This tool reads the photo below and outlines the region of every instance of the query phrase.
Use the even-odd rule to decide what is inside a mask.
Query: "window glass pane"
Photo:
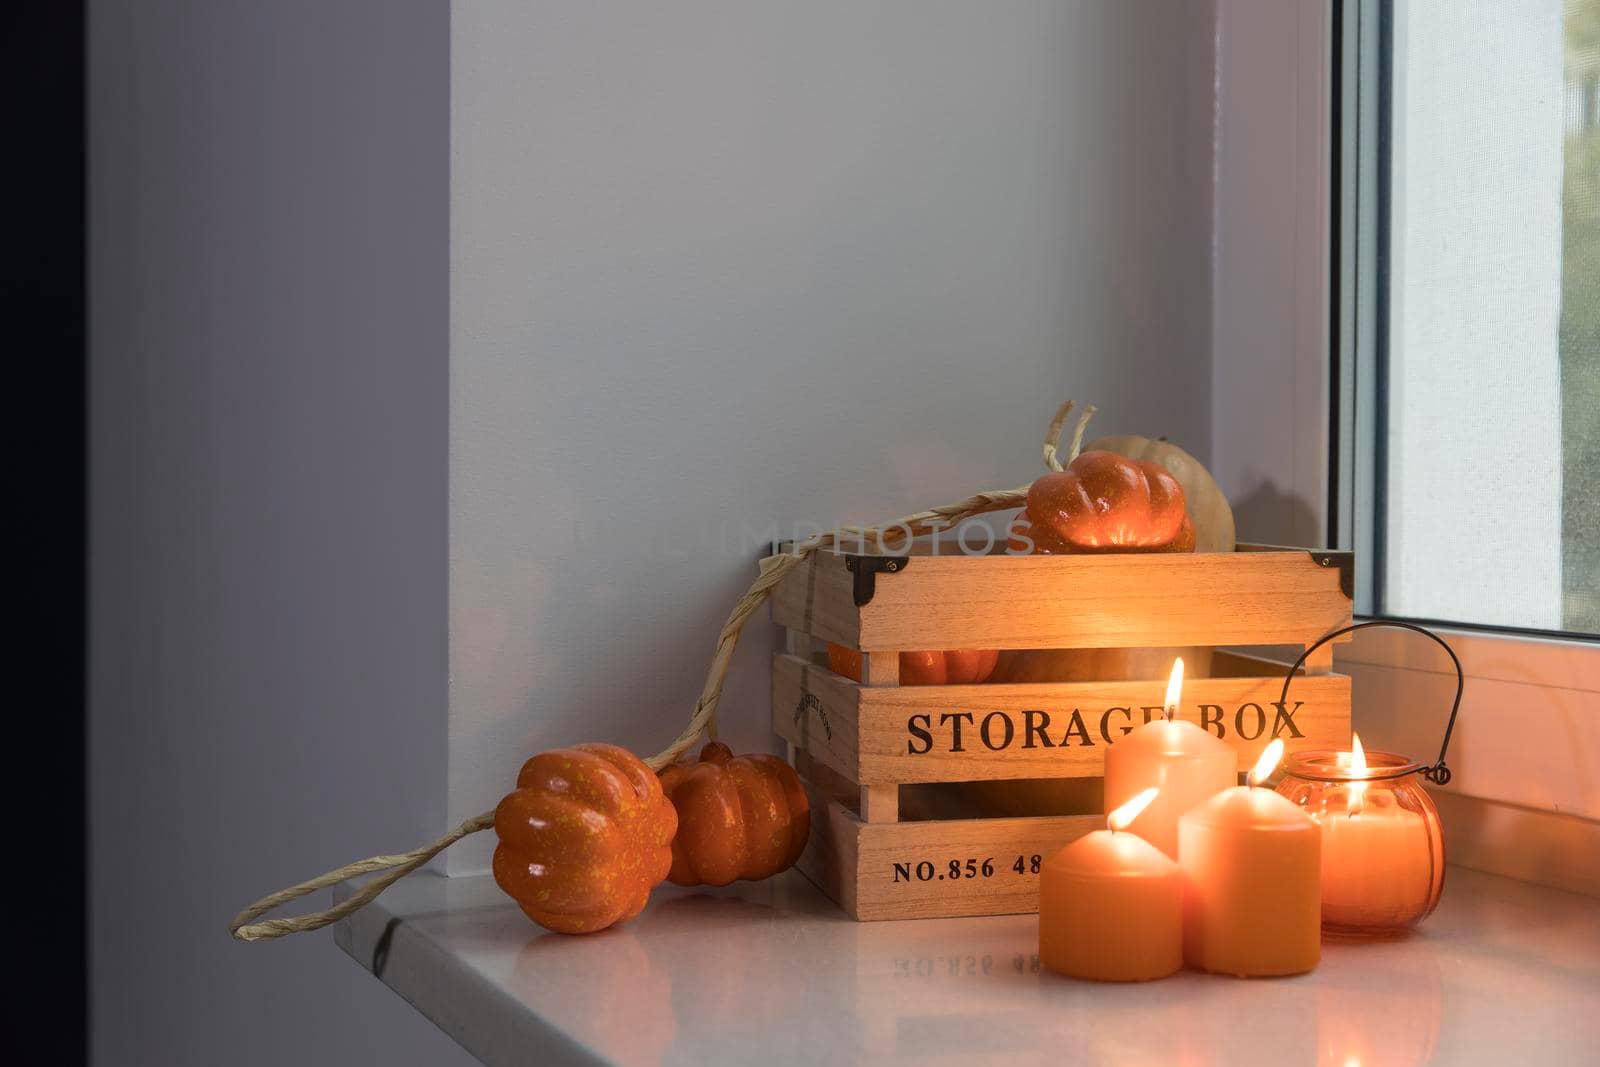
[[[1600,634],[1600,0],[1567,0],[1564,6],[1564,52],[1563,285],[1560,333],[1563,445],[1564,624],[1568,630]]]
[[[1600,0],[1525,0],[1521,3],[1400,0],[1392,21],[1386,398],[1381,609],[1390,614],[1494,625],[1600,632],[1600,95]]]

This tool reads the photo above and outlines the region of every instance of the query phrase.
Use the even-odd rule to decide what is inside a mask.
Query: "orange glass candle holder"
[[[1437,786],[1447,785],[1453,776],[1445,760],[1465,688],[1465,674],[1457,654],[1441,636],[1416,623],[1381,619],[1360,622],[1331,631],[1306,649],[1286,673],[1281,699],[1287,701],[1290,684],[1315,649],[1340,636],[1375,627],[1406,630],[1428,638],[1447,654],[1456,674],[1456,688],[1436,762],[1429,765],[1385,752],[1365,753],[1354,736],[1351,751],[1297,753],[1277,791],[1310,816],[1321,830],[1321,916],[1323,929],[1338,933],[1379,936],[1402,931],[1426,918],[1436,907],[1443,889],[1445,856],[1441,823],[1437,809],[1423,787],[1422,778]]]
[[[1322,829],[1321,910],[1323,929],[1346,934],[1379,935],[1401,931],[1421,921],[1434,910],[1442,893],[1445,857],[1441,824],[1437,809],[1418,779],[1426,765],[1386,752],[1365,753],[1365,768],[1351,765],[1348,752],[1302,752],[1292,757],[1277,791],[1303,810]]]

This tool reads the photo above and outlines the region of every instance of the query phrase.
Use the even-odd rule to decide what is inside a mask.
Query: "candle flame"
[[[1180,698],[1184,675],[1184,663],[1182,657],[1177,657],[1175,661],[1170,675],[1165,697],[1164,705],[1166,717],[1170,720],[1175,716]]]
[[[1358,734],[1352,733],[1352,749],[1349,760],[1349,767],[1353,775],[1364,777],[1368,770],[1368,764]],[[1355,815],[1364,808],[1364,795],[1368,786],[1365,781],[1351,782],[1348,807],[1348,814]]]
[[[1108,814],[1107,819],[1108,828],[1114,832],[1126,829],[1148,806],[1158,796],[1159,790],[1156,786],[1144,790]]]
[[[1255,786],[1266,780],[1273,772],[1280,761],[1284,751],[1284,741],[1279,737],[1269,743],[1248,775],[1247,780],[1251,786]]]

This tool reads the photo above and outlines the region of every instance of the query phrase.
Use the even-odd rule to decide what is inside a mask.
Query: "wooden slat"
[[[800,868],[857,920],[875,920],[1030,913],[1038,909],[1039,879],[1033,868],[1033,856],[1042,860],[1085,833],[1104,825],[1103,816],[973,819],[934,822],[864,823],[837,802],[827,802],[824,811],[814,812],[813,835],[818,847],[808,849]],[[960,877],[951,877],[950,861],[956,861]],[[982,873],[984,861],[990,861],[992,873],[986,877]],[[967,861],[972,860],[976,875],[968,877]],[[1013,868],[1021,857],[1023,873]]]
[[[811,807],[812,825],[811,833],[796,867],[831,899],[854,918],[856,909],[856,863],[858,830],[863,824],[843,805],[833,800],[821,789],[807,780],[805,786]]]
[[[1092,776],[1103,774],[1105,750],[1129,729],[1161,714],[1162,687],[1148,682],[1072,683],[856,688],[853,709],[860,726],[852,779],[869,784]],[[1300,677],[1293,685],[1284,717],[1272,703],[1280,697],[1280,677],[1193,679],[1185,684],[1179,717],[1208,729],[1238,750],[1241,769],[1247,769],[1277,732],[1291,750],[1346,746],[1349,735],[1350,679],[1341,674]],[[831,699],[846,702],[848,682],[840,679]]]
[[[862,820],[868,823],[894,823],[899,819],[899,786],[891,784],[864,784],[859,787],[859,813]],[[899,683],[899,654],[895,652],[862,653],[861,671],[864,687],[897,687]]]
[[[803,660],[810,660],[813,652],[813,642],[809,635],[797,629],[785,629],[785,648],[788,653]]]
[[[852,579],[842,556],[821,552],[774,590],[774,620],[826,639],[871,651],[940,648],[1075,648],[1216,645],[1304,644],[1351,620],[1352,601],[1341,592],[1338,567],[1322,567],[1303,551],[1262,551],[1233,553],[1070,556],[917,556],[902,572],[876,574],[873,598],[859,610],[852,600]]]
[[[897,652],[862,653],[862,663],[861,670],[864,685],[875,686],[899,686],[899,656]]]
[[[1332,671],[1334,659],[1334,646],[1332,642],[1319,646],[1307,656],[1303,666],[1304,672],[1309,675],[1315,675],[1326,674]]]
[[[1351,619],[1351,601],[1340,592],[1338,571],[1322,568],[1302,553],[1263,552],[1183,556],[1166,554],[1065,557],[935,557],[915,559],[902,573],[877,575],[873,600],[860,609],[860,646],[865,649],[970,648],[1069,648],[1241,644],[1306,643]]]
[[[818,552],[777,585],[771,593],[772,618],[778,624],[819,638],[852,647],[859,647],[859,614],[852,600],[852,577],[847,570],[843,556],[828,552]]]
[[[897,822],[899,817],[899,785],[859,785],[859,807],[861,819],[865,822],[874,824]]]
[[[810,636],[797,629],[785,629],[785,649],[789,655],[808,662],[812,659],[815,644]],[[797,766],[804,750],[793,742],[785,740],[785,759],[793,766]]]
[[[778,735],[853,782],[875,785],[1005,779],[1097,776],[1103,773],[1104,750],[1128,729],[1161,714],[1159,687],[1147,681],[950,686],[862,687],[823,668],[780,652],[773,660],[773,726]],[[1277,729],[1291,749],[1336,748],[1348,745],[1350,679],[1341,673],[1298,677],[1292,685],[1287,709],[1292,728],[1281,725],[1276,707],[1283,683],[1275,676],[1192,679],[1186,683],[1179,717],[1218,733],[1239,752],[1240,769],[1248,769]],[[987,716],[1001,714],[990,722],[987,744],[982,729]],[[1258,662],[1248,657],[1229,656],[1244,666]],[[954,751],[956,726],[960,726],[961,751]],[[1011,740],[1004,744],[1008,719]]]
[[[780,653],[774,656],[772,676],[772,719],[774,731],[787,742],[806,752],[811,759],[828,767],[854,782],[858,782],[858,701],[861,687],[832,673],[826,667],[792,655]]]

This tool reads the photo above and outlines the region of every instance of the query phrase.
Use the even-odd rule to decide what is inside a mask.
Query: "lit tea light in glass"
[[[1442,890],[1444,863],[1442,834],[1436,809],[1416,778],[1422,767],[1390,753],[1367,753],[1355,734],[1349,752],[1310,752],[1295,757],[1278,791],[1301,808],[1318,824],[1322,837],[1321,904],[1323,925],[1331,930],[1355,933],[1377,933],[1400,930],[1421,920],[1432,911]]]
[[[1363,808],[1363,800],[1367,783],[1363,780],[1368,772],[1368,768],[1364,750],[1358,734],[1352,732],[1352,750],[1349,754],[1348,763],[1354,780],[1350,784],[1350,794],[1347,810],[1350,815],[1358,814]]]

